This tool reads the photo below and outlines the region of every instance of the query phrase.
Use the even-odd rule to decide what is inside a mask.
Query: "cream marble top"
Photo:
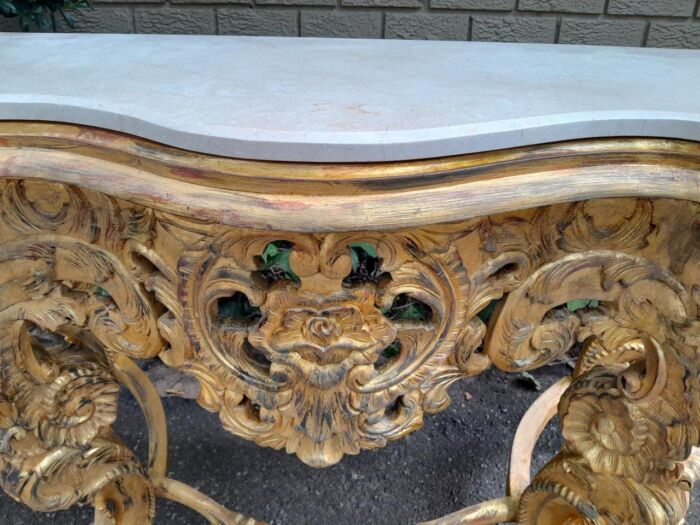
[[[0,34],[0,120],[43,120],[97,126],[204,153],[252,159],[323,162],[356,162],[429,158],[580,138],[620,136],[650,136],[700,140],[700,51],[527,44],[200,36]]]

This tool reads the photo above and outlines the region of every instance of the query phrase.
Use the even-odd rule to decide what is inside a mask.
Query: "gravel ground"
[[[232,436],[222,429],[216,416],[201,409],[192,401],[168,397],[164,402],[170,426],[171,477],[192,485],[228,507],[267,521],[272,525],[357,525],[404,525],[450,513],[470,504],[504,495],[505,481],[510,443],[518,422],[538,393],[529,385],[513,376],[491,370],[480,377],[460,382],[452,387],[453,405],[445,412],[427,417],[424,429],[379,451],[366,451],[357,456],[346,457],[339,465],[323,470],[310,469],[284,452],[265,449]],[[53,514],[34,514],[5,496],[0,496],[0,521],[3,525],[90,524],[93,515],[87,507]],[[145,424],[134,401],[125,395],[122,404],[118,429],[125,441],[143,457],[147,448]],[[205,524],[204,519],[180,505],[160,500],[156,525]],[[540,438],[533,465],[538,469],[559,449],[560,439],[553,423]],[[534,373],[545,388],[563,374],[562,367],[549,367]],[[687,525],[700,525],[700,505],[695,504],[687,520]]]

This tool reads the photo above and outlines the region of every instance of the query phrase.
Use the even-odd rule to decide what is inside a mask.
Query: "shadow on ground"
[[[443,413],[427,417],[424,429],[383,449],[345,458],[339,465],[323,470],[311,469],[284,452],[261,448],[230,435],[220,427],[217,416],[206,412],[192,401],[175,398],[164,399],[170,427],[171,477],[192,485],[228,507],[267,521],[272,525],[380,525],[409,524],[443,515],[480,501],[504,495],[510,443],[518,422],[539,393],[515,377],[492,370],[477,378],[463,381],[452,387],[453,405]],[[77,524],[86,525],[92,523],[92,512],[86,508],[51,514],[34,514],[5,496],[0,496],[0,523],[11,525]],[[124,395],[117,429],[124,440],[143,457],[147,449],[145,424],[134,400]],[[176,504],[159,500],[156,525],[205,524],[205,519]],[[538,469],[559,449],[560,439],[553,423],[544,433],[538,445],[534,465]],[[545,388],[564,373],[563,367],[550,367],[534,373]],[[700,525],[700,505],[695,504],[686,525]]]

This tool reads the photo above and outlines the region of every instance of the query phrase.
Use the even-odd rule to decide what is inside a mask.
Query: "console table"
[[[525,525],[674,525],[683,523],[693,482],[700,470],[700,318],[700,52],[546,45],[185,36],[0,34],[0,484],[8,495],[38,511],[53,511],[88,502],[95,506],[96,524],[150,524],[158,496],[193,507],[214,524],[253,524],[259,522],[224,508],[196,490],[167,477],[167,430],[160,398],[135,361],[156,358],[195,377],[201,385],[198,401],[234,435],[296,455],[310,467],[330,467],[347,455],[381,447],[420,428],[425,417],[449,405],[449,384],[494,366],[513,373],[541,367],[575,351],[576,369],[545,392],[527,413],[515,434],[506,495],[435,520],[440,525],[516,522]],[[143,466],[113,431],[121,385],[135,395],[149,424],[149,461]],[[561,452],[533,477],[529,460],[540,430],[558,413],[564,442]]]

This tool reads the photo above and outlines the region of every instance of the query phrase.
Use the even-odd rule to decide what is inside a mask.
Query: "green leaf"
[[[349,246],[352,263],[352,270],[357,272],[360,265],[360,260],[364,257],[368,257],[377,258],[377,251],[375,246],[369,243],[358,242],[356,243],[351,243]]]
[[[352,268],[353,271],[357,271],[359,267],[360,261],[359,254],[358,256],[357,250],[351,248],[350,251],[351,260]]]
[[[261,257],[263,262],[262,270],[278,269],[282,271],[285,278],[297,283],[301,281],[293,271],[290,264],[291,246],[285,241],[273,241],[267,245]]]
[[[568,301],[566,304],[567,309],[572,312],[583,308],[590,307],[594,308],[599,305],[599,301],[595,299],[575,299],[577,300]]]
[[[276,242],[270,242],[266,247],[262,255],[263,263],[267,264],[269,260],[273,258],[278,255],[279,249],[275,243]]]
[[[0,0],[0,12],[5,16],[16,15],[17,11],[15,6],[13,2],[9,0]]]
[[[281,268],[284,272],[285,276],[289,276],[293,275],[290,263],[290,251],[282,251],[270,259],[266,266],[265,270],[274,267],[272,266]]]
[[[56,19],[57,13],[61,15],[69,27],[75,27],[75,19],[63,11],[73,10],[90,6],[88,0],[0,0],[0,15],[10,17],[16,16],[21,30],[26,32],[34,29],[38,29],[43,31],[56,30]]]

